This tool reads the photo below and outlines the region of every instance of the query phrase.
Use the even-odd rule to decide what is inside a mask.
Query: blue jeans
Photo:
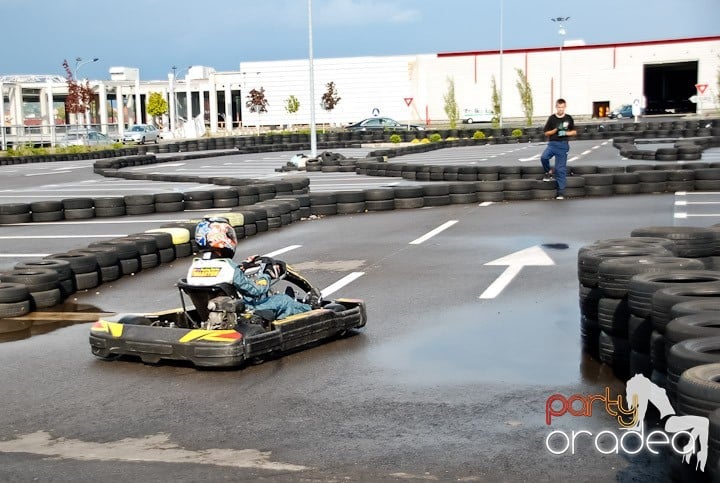
[[[557,193],[560,195],[564,194],[566,183],[566,179],[567,171],[566,167],[569,148],[569,143],[566,141],[549,141],[546,148],[541,156],[541,163],[546,173],[550,170],[550,159],[555,156],[555,163],[554,174],[557,184]]]
[[[286,317],[311,310],[311,306],[300,302],[285,294],[275,294],[257,303],[249,303],[248,305],[257,310],[271,310],[275,314],[275,318],[277,321]]]

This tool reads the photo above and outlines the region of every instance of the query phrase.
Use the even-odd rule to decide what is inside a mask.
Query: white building
[[[670,112],[715,115],[720,109],[718,86],[720,65],[720,36],[595,45],[567,41],[564,46],[496,51],[461,52],[396,56],[314,59],[316,123],[341,125],[375,115],[431,124],[446,121],[443,97],[448,88],[448,79],[453,79],[459,108],[492,108],[493,78],[502,97],[502,114],[505,119],[523,118],[523,111],[516,85],[518,69],[526,75],[533,93],[534,115],[539,123],[553,111],[554,100],[561,96],[568,100],[568,112],[578,117],[603,117],[611,108],[637,100],[645,106],[649,114]],[[307,59],[282,61],[242,62],[236,72],[216,72],[212,67],[192,66],[169,74],[167,80],[143,81],[137,68],[111,67],[110,80],[89,81],[97,97],[91,111],[92,124],[107,133],[122,133],[128,124],[153,121],[144,111],[150,92],[158,92],[167,99],[169,106],[166,125],[175,128],[191,117],[212,133],[231,132],[258,125],[276,128],[288,125],[308,125],[310,118],[309,72]],[[62,108],[67,92],[66,80],[58,76],[0,76],[0,104],[3,138],[28,134],[47,140],[69,121]],[[248,91],[264,88],[269,111],[261,115],[249,113],[245,105]],[[333,82],[341,99],[333,111],[321,110],[319,103],[328,82]],[[286,99],[292,95],[300,101],[299,111],[291,115],[285,111]]]

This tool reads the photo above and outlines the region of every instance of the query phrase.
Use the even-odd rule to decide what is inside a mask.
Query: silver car
[[[133,142],[143,144],[146,142],[151,142],[158,143],[160,135],[160,131],[153,125],[147,124],[136,124],[123,133],[122,142]]]
[[[114,142],[110,137],[100,132],[92,130],[86,130],[82,131],[70,131],[57,141],[57,145],[61,147],[74,146],[108,146],[113,144]]]

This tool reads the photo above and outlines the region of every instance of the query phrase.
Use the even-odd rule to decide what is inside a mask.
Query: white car
[[[143,144],[146,142],[151,142],[158,143],[160,132],[154,125],[146,124],[137,124],[132,126],[129,130],[125,131],[122,138],[122,142],[133,142]]]
[[[492,122],[495,115],[493,111],[486,109],[473,108],[473,109],[463,109],[462,119],[463,123],[468,123],[468,124],[484,122]]]
[[[110,137],[100,132],[92,130],[86,130],[84,131],[72,131],[67,133],[57,142],[57,146],[63,147],[72,146],[108,146],[113,144],[114,142]]]

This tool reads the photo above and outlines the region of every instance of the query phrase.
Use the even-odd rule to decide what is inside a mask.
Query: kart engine
[[[245,311],[245,304],[240,300],[226,296],[220,296],[209,300],[207,307],[209,311],[208,320],[201,324],[201,328],[209,330],[228,329],[233,329],[237,323],[238,315]]]

